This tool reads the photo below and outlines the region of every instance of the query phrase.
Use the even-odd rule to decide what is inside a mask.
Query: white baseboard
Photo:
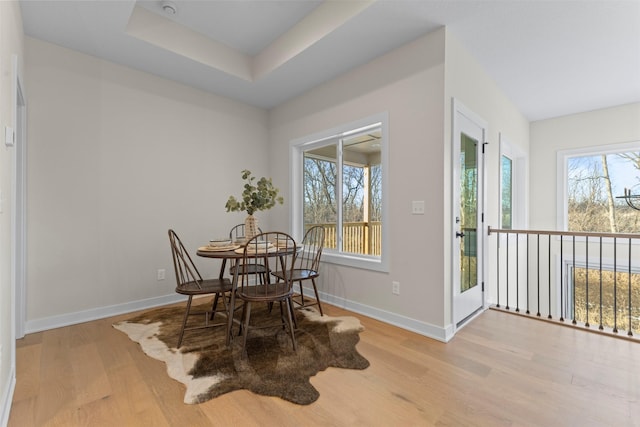
[[[445,328],[437,326],[394,313],[325,293],[319,291],[321,301],[364,315],[381,321],[419,334],[443,342],[448,342],[454,335],[453,327],[449,326]],[[305,295],[314,296],[313,288],[308,288],[304,286]]]
[[[47,330],[109,317],[117,315],[155,307],[174,303],[186,300],[186,297],[178,294],[172,294],[163,296],[108,306],[43,318],[30,320],[26,322],[25,329],[25,334]]]
[[[16,382],[16,377],[15,368],[12,368],[10,373],[9,380],[2,392],[2,408],[0,420],[0,425],[4,427],[7,426],[9,418],[12,403]]]
[[[25,333],[32,333],[104,318],[131,312],[184,301],[186,297],[176,294],[169,295],[87,310],[26,321]],[[393,325],[443,342],[447,342],[454,336],[453,327],[441,327],[349,300],[322,292],[320,292],[321,300],[331,304]],[[313,289],[304,286],[305,295],[313,295]]]

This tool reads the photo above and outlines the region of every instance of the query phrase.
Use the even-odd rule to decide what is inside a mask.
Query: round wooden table
[[[221,259],[222,263],[219,275],[219,278],[222,279],[225,272],[227,260],[239,260],[244,258],[244,253],[241,251],[236,252],[236,250],[225,250],[221,251],[217,250],[208,250],[200,248],[197,252],[198,256],[206,258]],[[232,282],[232,290],[230,300],[228,318],[226,344],[229,347],[232,337],[232,329],[234,318],[236,292],[238,284],[238,274],[239,268],[235,268],[233,273]],[[276,251],[268,251],[264,253],[265,258],[268,257],[288,255],[292,253],[292,249],[280,248]]]

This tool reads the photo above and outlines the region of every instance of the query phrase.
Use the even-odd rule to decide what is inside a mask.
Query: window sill
[[[388,266],[380,257],[351,254],[341,254],[334,252],[330,252],[325,249],[322,254],[322,262],[369,270],[383,272],[389,272]]]

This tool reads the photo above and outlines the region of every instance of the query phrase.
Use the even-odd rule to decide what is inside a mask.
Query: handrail
[[[524,235],[529,234],[531,235],[536,234],[556,236],[562,236],[591,237],[601,237],[625,239],[640,239],[640,233],[614,233],[592,232],[582,232],[562,231],[540,230],[507,229],[499,229],[488,226],[488,236],[493,233],[502,234],[522,234]]]
[[[610,233],[543,230],[503,229],[488,227],[488,235],[495,235],[495,252],[488,251],[489,275],[488,301],[491,307],[510,311],[510,307],[520,314],[520,307],[526,308],[526,314],[535,313],[537,318],[558,319],[561,324],[569,317],[573,325],[581,324],[589,330],[591,321],[598,321],[598,331],[609,331],[616,335],[619,328],[626,329],[628,338],[640,331],[640,258],[637,254],[637,245],[640,241],[640,233]],[[506,237],[517,237],[515,242],[509,238],[505,240],[498,238],[500,234]],[[579,242],[576,237],[585,237]]]

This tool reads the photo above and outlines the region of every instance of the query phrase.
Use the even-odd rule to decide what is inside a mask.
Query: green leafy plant
[[[272,179],[263,177],[254,183],[256,178],[252,176],[252,172],[246,169],[242,171],[242,178],[245,182],[242,194],[241,201],[237,200],[234,196],[230,196],[225,205],[227,212],[235,212],[246,211],[250,216],[256,211],[268,210],[273,207],[276,203],[283,204],[283,197],[278,196],[279,189],[273,186]]]

